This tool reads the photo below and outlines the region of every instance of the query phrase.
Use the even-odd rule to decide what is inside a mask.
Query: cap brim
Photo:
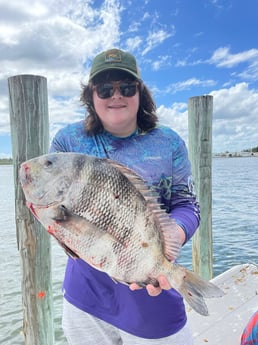
[[[90,74],[89,81],[93,79],[94,77],[103,72],[110,70],[119,70],[124,71],[131,75],[132,75],[137,79],[139,79],[139,75],[136,73],[135,73],[132,71],[125,68],[119,67],[120,68],[116,67],[109,66],[109,67],[101,69],[100,71],[97,71],[91,75]]]

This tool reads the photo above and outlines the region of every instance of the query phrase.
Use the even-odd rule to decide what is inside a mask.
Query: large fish
[[[155,286],[159,285],[156,278],[160,275],[165,275],[173,288],[181,294],[194,310],[203,315],[208,315],[207,307],[203,298],[218,297],[224,294],[222,290],[213,284],[202,279],[192,272],[170,260],[178,255],[178,239],[173,232],[174,222],[160,207],[155,197],[142,179],[131,170],[116,162],[106,159],[102,159],[77,153],[56,153],[41,156],[25,162],[20,167],[20,180],[28,206],[33,214],[47,230],[62,245],[66,252],[75,258],[79,257],[95,268],[107,273],[113,280],[129,284],[135,282],[142,286],[151,283]]]

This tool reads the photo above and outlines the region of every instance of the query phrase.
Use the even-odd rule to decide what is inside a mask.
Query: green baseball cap
[[[129,53],[118,49],[110,49],[99,54],[94,58],[90,72],[89,81],[101,72],[112,69],[125,71],[134,76],[135,78],[140,79],[140,75],[138,67],[136,61],[135,57]]]

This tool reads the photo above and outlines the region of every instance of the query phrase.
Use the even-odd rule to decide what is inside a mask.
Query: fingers
[[[162,275],[157,278],[159,283],[159,287],[154,287],[153,285],[149,284],[146,286],[146,289],[149,295],[154,297],[159,295],[162,291],[163,290],[168,290],[172,288],[167,279],[165,276]],[[134,283],[130,284],[129,288],[133,291],[138,290],[143,288],[138,285],[139,284]]]
[[[159,295],[162,291],[163,290],[159,287],[154,287],[153,285],[149,284],[146,287],[146,289],[149,295],[154,297]]]
[[[158,278],[159,284],[161,288],[161,289],[168,290],[172,288],[172,287],[166,277],[162,275],[161,274]]]
[[[159,287],[154,287],[153,285],[149,284],[146,286],[147,291],[150,296],[158,296],[162,291],[163,290],[168,290],[172,288],[170,284],[165,276],[162,275],[157,278],[159,283]]]
[[[159,287],[154,287],[153,285],[149,284],[146,287],[146,289],[149,295],[152,296],[158,296],[162,291],[163,290]],[[141,287],[137,284],[135,283],[133,283],[129,285],[130,290],[134,291],[137,290],[142,289],[142,287]]]
[[[141,287],[137,284],[135,283],[133,283],[129,285],[130,290],[133,291],[138,290],[143,288]]]

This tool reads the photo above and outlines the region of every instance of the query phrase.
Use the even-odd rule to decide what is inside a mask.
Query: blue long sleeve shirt
[[[104,132],[91,137],[87,136],[84,129],[84,121],[68,125],[59,131],[54,138],[50,148],[50,152],[77,152],[99,157],[106,157],[122,163],[140,175],[159,196],[159,201],[173,219],[184,229],[187,241],[192,237],[199,224],[199,207],[193,192],[193,184],[190,164],[185,144],[178,134],[169,128],[162,126],[158,126],[150,132],[136,132],[125,138],[115,137],[109,133]],[[131,291],[127,286],[113,281],[108,275],[93,268],[80,259],[68,259],[63,287],[64,297],[75,306],[125,331],[140,337],[152,339],[166,337],[179,331],[186,324],[186,314],[182,298],[174,289],[163,291],[159,296],[153,297],[149,296],[145,289]]]

